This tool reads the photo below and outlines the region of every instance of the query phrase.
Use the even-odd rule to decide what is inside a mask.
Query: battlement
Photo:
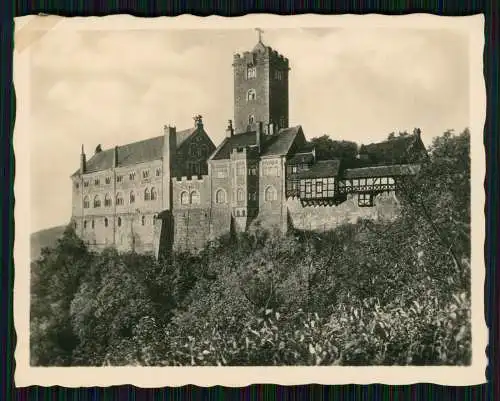
[[[175,182],[188,182],[186,181],[192,182],[196,182],[201,183],[205,182],[206,179],[208,179],[208,175],[203,175],[197,176],[199,175],[194,175],[192,176],[186,176],[176,177],[172,180]]]

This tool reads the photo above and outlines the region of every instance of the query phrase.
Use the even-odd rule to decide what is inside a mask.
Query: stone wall
[[[287,208],[290,221],[294,228],[304,230],[322,231],[332,229],[343,223],[355,223],[360,218],[367,218],[375,220],[389,220],[394,218],[398,215],[399,209],[399,203],[393,191],[389,193],[382,193],[375,197],[373,207],[358,207],[358,198],[356,194],[349,194],[346,201],[336,206],[313,206],[303,207],[299,198],[289,198],[286,203]]]

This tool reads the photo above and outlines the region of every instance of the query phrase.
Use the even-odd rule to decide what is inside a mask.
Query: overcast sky
[[[71,214],[71,183],[69,177],[79,166],[80,146],[84,145],[89,159],[98,143],[104,149],[162,134],[164,124],[174,124],[180,130],[192,126],[195,113],[203,116],[206,130],[217,146],[223,138],[227,120],[233,118],[233,94],[232,61],[233,53],[252,49],[257,40],[254,30],[126,31],[76,31],[55,29],[49,32],[31,47],[32,116],[31,149],[31,181],[32,231],[67,223]],[[290,125],[302,125],[307,138],[327,134],[334,138],[367,143],[384,139],[390,131],[420,129],[425,143],[448,129],[463,130],[469,123],[469,81],[468,36],[451,30],[378,29],[361,30],[343,29],[297,29],[265,30],[262,41],[290,59]]]

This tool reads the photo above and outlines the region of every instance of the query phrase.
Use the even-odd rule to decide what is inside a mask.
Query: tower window
[[[252,65],[248,65],[250,66],[247,66],[247,79],[251,79],[256,78],[256,67]]]
[[[200,193],[197,191],[192,191],[190,195],[190,203],[193,204],[199,204],[200,202]]]
[[[286,124],[286,122],[285,117],[281,116],[283,117],[280,117],[280,128],[284,128]]]
[[[273,186],[269,186],[271,187],[266,188],[265,193],[265,201],[276,201],[277,199],[277,194],[276,190]]]
[[[250,125],[254,123],[255,119],[253,115],[249,115],[248,120],[248,122]]]
[[[256,93],[255,89],[249,89],[247,92],[247,101],[252,101],[256,99]]]
[[[216,202],[217,204],[221,204],[226,202],[226,194],[224,190],[223,189],[219,189],[216,193],[215,199],[216,197]]]
[[[237,201],[244,201],[245,197],[245,194],[243,190],[242,189],[238,189],[237,194]]]
[[[180,197],[182,206],[183,205],[185,205],[189,204],[189,194],[185,191],[181,193],[181,197]]]
[[[275,79],[278,80],[282,80],[283,78],[283,72],[281,71],[276,70],[275,73]]]

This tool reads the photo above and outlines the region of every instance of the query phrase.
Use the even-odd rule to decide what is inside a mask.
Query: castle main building
[[[78,235],[95,250],[112,246],[121,251],[151,252],[157,254],[172,249],[196,250],[225,233],[243,231],[256,227],[286,231],[292,226],[301,229],[325,229],[362,217],[380,218],[397,212],[396,182],[399,176],[418,173],[419,164],[426,153],[418,130],[411,135],[360,147],[357,162],[338,160],[317,160],[314,147],[306,139],[301,126],[289,127],[288,80],[290,67],[288,59],[263,44],[260,37],[252,51],[236,54],[233,59],[234,77],[234,123],[229,121],[224,140],[216,147],[204,129],[201,115],[195,116],[193,128],[180,131],[166,125],[162,136],[104,150],[99,145],[88,161],[82,147],[80,167],[72,176],[72,221]]]

